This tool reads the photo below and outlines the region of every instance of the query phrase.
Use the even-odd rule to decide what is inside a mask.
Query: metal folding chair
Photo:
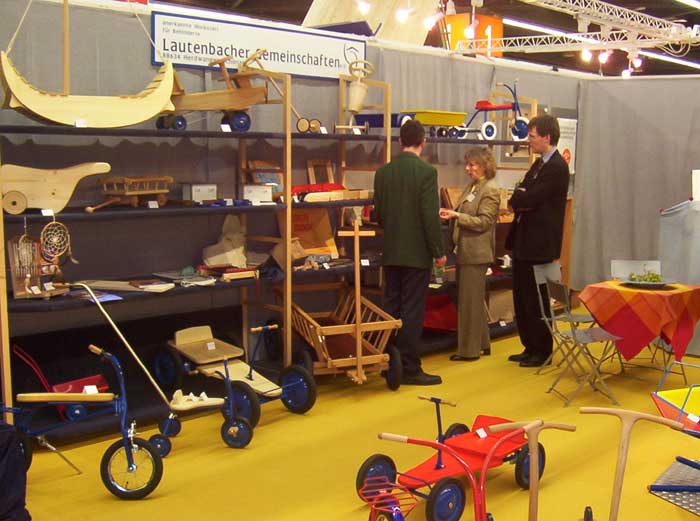
[[[571,349],[563,362],[564,368],[557,376],[547,392],[554,392],[563,398],[566,406],[573,401],[584,386],[588,383],[593,390],[599,391],[611,400],[613,404],[619,405],[619,403],[606,383],[600,369],[602,363],[616,356],[617,352],[614,343],[619,337],[611,334],[599,326],[594,326],[584,329],[580,328],[570,311],[569,290],[563,283],[547,279],[547,289],[550,296],[563,305],[562,313],[558,316],[558,320],[568,325],[569,331],[559,329],[556,320],[551,323],[557,328],[557,332]],[[576,387],[572,393],[568,395],[557,389],[562,379],[567,373],[571,373],[577,383]],[[604,343],[602,354],[597,358],[592,354],[589,345],[593,343]]]
[[[562,358],[557,362],[556,367],[559,368],[573,353],[573,347],[570,341],[571,335],[566,332],[560,332],[556,323],[556,315],[552,313],[551,306],[544,307],[544,302],[549,303],[549,295],[542,295],[541,288],[550,280],[561,283],[561,265],[556,261],[551,263],[538,265],[534,265],[533,269],[537,292],[539,299],[538,303],[540,308],[541,318],[547,326],[553,338],[555,344],[552,353],[546,361],[535,373],[540,374],[550,367],[555,355],[560,353]],[[594,320],[592,316],[587,314],[571,314],[572,318],[577,325],[584,324],[594,324]]]

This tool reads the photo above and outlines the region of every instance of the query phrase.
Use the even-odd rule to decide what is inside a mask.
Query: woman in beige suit
[[[485,304],[485,280],[487,268],[494,261],[495,239],[495,223],[498,216],[500,201],[500,191],[494,180],[496,169],[495,161],[492,154],[487,149],[478,148],[469,150],[465,156],[465,170],[474,182],[463,191],[455,210],[441,209],[440,214],[441,219],[453,219],[452,239],[454,243],[457,257],[458,305],[458,352],[449,358],[454,361],[471,361],[478,360],[481,353],[490,354],[490,339]]]

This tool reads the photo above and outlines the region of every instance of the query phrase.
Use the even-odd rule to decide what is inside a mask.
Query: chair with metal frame
[[[546,264],[534,265],[533,269],[536,286],[541,317],[547,326],[554,341],[555,346],[552,353],[541,367],[537,370],[535,374],[540,374],[544,372],[546,368],[550,367],[556,354],[561,352],[562,358],[555,364],[558,369],[568,358],[572,353],[572,348],[569,335],[565,332],[560,332],[556,323],[556,316],[552,311],[550,305],[549,314],[544,307],[544,302],[548,302],[549,294],[543,296],[541,292],[541,287],[546,285],[547,280],[562,282],[561,265],[556,261]],[[578,324],[594,324],[594,318],[589,314],[586,313],[582,314],[571,314],[572,320]]]
[[[572,402],[587,382],[593,389],[601,392],[617,406],[619,403],[605,382],[604,377],[600,370],[602,363],[618,355],[614,342],[622,338],[609,333],[601,327],[596,325],[585,329],[580,328],[574,320],[570,311],[569,290],[563,283],[547,279],[547,289],[550,296],[555,300],[563,304],[563,311],[558,317],[558,321],[566,323],[570,327],[569,331],[563,332],[559,329],[559,334],[568,336],[567,340],[572,344],[572,355],[565,359],[565,366],[563,371],[557,376],[547,392],[554,392],[565,399],[565,406]],[[556,388],[564,377],[570,370],[578,385],[572,393],[568,396]],[[592,354],[589,345],[593,343],[604,343],[602,354],[597,358]],[[581,374],[576,373],[575,365],[581,370]]]

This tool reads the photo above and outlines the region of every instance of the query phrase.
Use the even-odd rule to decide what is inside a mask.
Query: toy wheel
[[[395,345],[388,345],[385,351],[389,354],[389,367],[385,374],[388,388],[393,391],[399,389],[403,375],[403,367],[400,352]]]
[[[592,508],[590,506],[586,506],[584,510],[583,521],[594,521]]]
[[[283,350],[282,328],[277,319],[270,319],[266,321],[265,325],[278,325],[278,329],[267,330],[262,333],[265,350],[269,359],[272,360],[279,360],[282,358]]]
[[[162,459],[155,448],[146,441],[140,438],[134,438],[127,443],[134,462],[132,468],[128,465],[126,448],[123,440],[115,441],[105,452],[100,463],[100,474],[105,487],[113,494],[122,499],[140,499],[145,497],[157,487],[162,477],[163,470]]]
[[[466,138],[468,134],[468,132],[466,129],[462,128],[463,129],[458,129],[458,133],[457,138],[462,139]]]
[[[486,521],[494,521],[494,518],[492,514],[491,513],[487,513],[486,516]]]
[[[164,419],[159,422],[159,430],[162,435],[169,437],[175,437],[180,433],[181,429],[181,421],[175,416],[171,414],[169,417]]]
[[[87,415],[87,410],[85,406],[81,404],[74,404],[66,406],[65,412],[66,416],[70,421],[74,421],[79,420],[83,418]]]
[[[181,388],[184,375],[184,363],[179,353],[170,347],[164,346],[160,346],[155,353],[153,360],[153,371],[156,380],[162,388],[172,391]]]
[[[232,114],[229,118],[230,123],[233,130],[240,132],[244,132],[248,131],[251,127],[251,118],[246,112],[238,111]]]
[[[450,438],[470,432],[470,430],[468,426],[462,423],[452,423],[445,432],[444,437],[446,439]]]
[[[401,127],[408,121],[412,120],[414,118],[410,115],[406,114],[401,114],[400,117],[399,121],[400,123],[400,127]]]
[[[448,137],[451,138],[455,139],[456,138],[459,136],[459,130],[455,127],[450,127],[447,132]]]
[[[431,126],[429,130],[429,136],[432,137],[436,137],[437,135],[437,130],[436,128]]]
[[[3,208],[8,214],[16,215],[22,213],[26,210],[28,205],[26,196],[22,193],[18,191],[8,191],[3,196],[2,202]]]
[[[279,379],[279,384],[282,389],[282,394],[280,399],[287,409],[296,414],[303,414],[312,408],[316,400],[316,385],[314,380],[310,373],[303,367],[298,365],[292,365],[285,368],[281,373]]]
[[[303,118],[303,117],[298,119],[296,126],[297,130],[301,133],[305,133],[309,131],[310,129],[310,122],[307,118]]]
[[[155,434],[150,437],[148,441],[158,452],[161,457],[164,458],[171,452],[172,447],[172,443],[168,437],[161,434]]]
[[[18,439],[18,443],[24,460],[25,466],[25,470],[28,471],[31,466],[33,458],[33,450],[32,441],[30,437],[23,431],[18,428],[15,429]]]
[[[158,130],[162,130],[167,128],[166,123],[166,117],[164,116],[159,116],[156,120],[155,125]]]
[[[221,431],[221,435],[224,442],[231,448],[244,448],[249,444],[253,436],[253,429],[248,421],[244,418],[236,418],[234,419],[228,419],[222,424]]]
[[[361,466],[358,471],[356,479],[356,490],[359,497],[359,491],[364,485],[367,478],[379,477],[384,476],[390,482],[394,483],[396,479],[396,465],[390,457],[382,454],[374,454],[366,459]],[[377,491],[378,495],[382,491]]]
[[[443,138],[448,137],[448,129],[444,127],[439,127],[436,132],[437,137]]]
[[[187,126],[187,121],[185,117],[180,115],[178,115],[173,118],[170,124],[171,128],[174,130],[180,130],[178,131],[186,130]]]
[[[313,363],[314,363],[312,351],[309,347],[305,346],[296,351],[293,355],[293,363],[302,367],[311,375],[313,375]]]
[[[459,480],[455,478],[442,478],[437,482],[429,493],[426,505],[426,519],[429,521],[455,521],[459,520],[464,510],[466,498],[464,490]]]
[[[311,119],[309,123],[310,123],[310,126],[309,131],[312,133],[316,133],[320,132],[320,131],[322,124],[320,120],[316,119]]]
[[[522,117],[517,117],[514,122],[513,126],[511,129],[511,135],[514,140],[523,140],[527,139],[528,135],[528,129],[529,119]]]
[[[258,397],[251,387],[247,383],[240,381],[231,381],[233,404],[234,415],[229,419],[242,418],[246,419],[253,429],[258,424],[261,411]]]
[[[480,131],[481,135],[487,140],[492,140],[496,138],[497,132],[497,127],[492,121],[487,121],[482,124]]]
[[[530,462],[529,445],[525,444],[516,455],[515,470],[515,478],[518,485],[522,488],[527,490],[530,486],[529,468]],[[546,459],[545,450],[541,443],[538,443],[539,459],[539,474],[538,479],[541,479],[544,470]]]

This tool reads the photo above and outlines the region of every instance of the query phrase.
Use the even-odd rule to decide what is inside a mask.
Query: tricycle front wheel
[[[133,467],[129,468],[124,440],[119,440],[113,443],[104,454],[100,466],[102,480],[107,489],[116,496],[122,499],[141,499],[150,494],[158,485],[162,477],[163,470],[162,459],[157,450],[146,441],[140,438],[134,438],[126,442],[134,462]]]
[[[527,491],[530,487],[530,477],[529,473],[530,459],[529,447],[526,443],[516,455],[515,470],[515,478],[518,485]],[[546,459],[546,455],[545,450],[542,444],[538,442],[539,469],[538,474],[538,479],[541,479],[544,470]]]
[[[441,478],[433,487],[428,496],[426,504],[426,519],[429,521],[456,521],[460,519],[466,503],[466,495],[461,483],[457,478]]]
[[[359,493],[364,485],[367,478],[384,477],[391,483],[395,483],[396,479],[396,465],[390,457],[382,454],[374,454],[365,460],[358,471],[356,479],[356,490],[361,499],[365,499]]]

